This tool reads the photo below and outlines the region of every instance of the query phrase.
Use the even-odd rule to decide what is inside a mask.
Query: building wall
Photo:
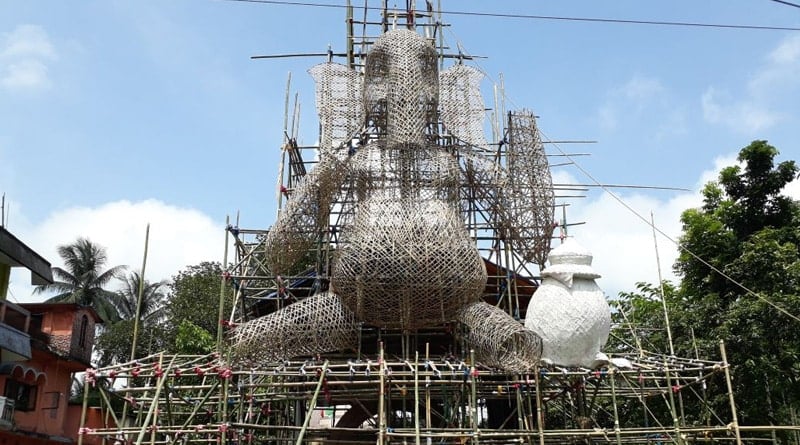
[[[9,379],[36,386],[35,404],[31,411],[16,409],[14,416],[14,432],[0,432],[0,445],[13,445],[17,443],[39,443],[33,440],[48,438],[59,440],[77,440],[78,430],[76,426],[80,420],[80,409],[77,413],[77,420],[70,417],[76,416],[75,410],[70,410],[68,404],[74,373],[84,371],[87,367],[90,360],[94,341],[95,319],[90,311],[75,305],[58,305],[61,307],[44,309],[36,315],[41,318],[40,329],[30,332],[32,339],[32,358],[19,364],[27,370],[27,374],[20,371],[0,376],[0,390],[4,390]],[[16,437],[25,437],[21,442],[16,442]]]

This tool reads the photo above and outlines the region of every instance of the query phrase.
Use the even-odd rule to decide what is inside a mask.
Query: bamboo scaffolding
[[[724,346],[721,361],[679,357],[646,351],[636,336],[628,354],[609,354],[613,362],[597,369],[549,367],[536,361],[512,372],[478,354],[475,346],[457,335],[462,328],[428,297],[440,277],[421,279],[413,273],[396,283],[402,290],[419,284],[418,291],[401,296],[432,310],[424,324],[412,314],[401,321],[382,313],[382,304],[371,309],[378,322],[358,321],[355,344],[333,351],[299,353],[296,346],[274,358],[265,350],[260,362],[246,365],[228,355],[229,332],[220,324],[217,354],[205,356],[157,354],[96,370],[96,378],[112,385],[98,385],[109,422],[101,428],[83,429],[81,436],[120,437],[171,445],[196,443],[357,444],[421,443],[454,444],[557,444],[584,441],[615,444],[667,442],[741,443],[759,441],[776,432],[800,433],[800,425],[739,426]],[[225,272],[236,288],[236,302],[227,321],[239,325],[330,290],[337,257],[363,243],[367,248],[353,251],[351,266],[366,274],[374,272],[365,257],[377,230],[357,217],[371,193],[381,198],[409,192],[398,184],[403,181],[416,193],[433,193],[447,204],[440,213],[463,225],[464,238],[483,261],[475,264],[479,284],[485,271],[486,287],[469,291],[516,322],[525,318],[527,305],[539,281],[539,265],[553,238],[554,208],[563,208],[562,232],[582,222],[566,222],[567,191],[584,191],[584,185],[553,184],[548,178],[550,169],[532,112],[507,112],[504,85],[495,86],[491,141],[475,141],[483,130],[482,110],[433,107],[421,122],[426,130],[416,143],[425,150],[408,158],[399,148],[386,158],[370,158],[368,147],[378,145],[384,153],[391,144],[383,96],[376,99],[366,118],[348,106],[344,118],[336,114],[337,96],[330,95],[318,145],[298,144],[299,95],[289,120],[291,74],[286,87],[283,137],[277,192],[279,214],[286,214],[287,205],[304,200],[311,206],[297,211],[309,220],[298,226],[266,230],[228,226],[226,234]],[[334,92],[351,94],[378,36],[396,19],[397,27],[420,26],[434,33],[425,41],[438,39],[436,64],[445,72],[441,14],[424,11],[429,23],[389,11],[385,1],[379,18],[364,5],[364,19],[355,19],[352,5],[347,8],[347,70],[326,66],[318,71],[319,81]],[[475,79],[458,78],[446,86],[447,106],[457,106],[459,95],[481,94]],[[427,258],[453,270],[452,248],[430,255],[430,246],[411,243],[415,262]],[[373,215],[403,214],[418,203],[408,199],[400,206],[380,200]],[[733,421],[711,414],[711,398],[729,397]],[[406,247],[431,214],[417,213],[418,226],[391,239]],[[432,170],[403,170],[401,175],[377,169],[411,160]],[[330,406],[338,423],[325,428],[312,423],[312,417]],[[356,296],[374,291],[375,283],[356,275],[352,280]],[[526,144],[541,150],[538,167],[525,163]],[[268,332],[266,336],[308,334],[316,328],[313,320],[303,320],[304,332]],[[687,424],[687,413],[704,412],[701,425]],[[224,279],[220,287],[220,312],[230,296]],[[284,264],[289,257],[311,260],[292,269]],[[641,417],[644,426],[631,427],[631,413]],[[319,153],[338,153],[335,163],[327,161]],[[293,250],[269,239],[290,239]],[[725,393],[719,385],[707,390],[708,382],[727,382]],[[123,416],[112,405],[124,399]],[[631,367],[615,367],[616,359],[629,362]],[[362,239],[352,237],[353,227],[360,227]],[[444,118],[464,123],[459,131]],[[128,386],[113,385],[114,379],[127,379]],[[304,185],[309,179],[322,178],[316,186]],[[235,259],[226,262],[230,242]],[[510,160],[517,175],[506,174]],[[523,199],[534,193],[541,197],[530,202]],[[515,217],[524,221],[511,230]],[[466,280],[454,273],[453,282]],[[265,345],[254,341],[254,351]],[[394,253],[379,259],[392,261]],[[277,264],[283,274],[270,269]]]

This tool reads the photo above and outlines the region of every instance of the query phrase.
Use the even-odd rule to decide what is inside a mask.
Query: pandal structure
[[[735,418],[723,420],[709,408],[709,397],[727,396],[734,405],[724,347],[721,361],[690,360],[639,351],[603,362],[595,368],[568,368],[541,362],[542,338],[521,324],[550,247],[556,197],[543,144],[531,111],[493,112],[493,141],[484,140],[480,71],[462,64],[470,56],[446,54],[441,17],[434,12],[381,10],[381,20],[371,19],[365,4],[363,20],[356,20],[349,6],[347,65],[326,62],[310,70],[317,83],[316,99],[321,126],[320,147],[301,147],[289,135],[283,147],[279,202],[286,200],[271,231],[247,230],[229,225],[238,257],[225,276],[234,291],[234,313],[223,324],[230,327],[217,353],[209,356],[156,355],[87,373],[87,381],[101,389],[107,427],[81,430],[80,441],[99,438],[112,442],[175,444],[194,443],[422,443],[638,443],[742,441],[742,434],[762,439],[780,427],[741,427]],[[318,150],[319,161],[313,169],[303,159],[305,150]],[[334,420],[332,426],[320,426],[319,417],[325,413]],[[642,419],[642,427],[621,427],[635,417]],[[380,25],[379,39],[368,38],[367,30]],[[352,33],[356,23],[364,27],[361,37]],[[438,72],[451,57],[459,63]],[[123,377],[127,385],[112,384]]]

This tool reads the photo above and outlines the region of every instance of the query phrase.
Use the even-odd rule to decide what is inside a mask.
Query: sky
[[[110,264],[141,265],[146,224],[151,224],[147,276],[150,280],[167,279],[189,264],[223,259],[225,216],[238,217],[241,228],[268,228],[276,216],[275,190],[282,134],[285,84],[289,72],[301,106],[299,142],[313,145],[318,136],[312,84],[308,69],[325,58],[250,60],[252,55],[344,51],[345,26],[343,9],[212,0],[88,0],[77,2],[0,0],[0,193],[5,193],[8,229],[57,266],[56,247],[84,236],[106,247]],[[577,164],[553,168],[554,182],[579,184],[598,183],[682,188],[688,191],[615,188],[612,195],[592,187],[583,199],[569,199],[568,214],[569,234],[594,253],[594,267],[603,277],[597,282],[610,295],[634,289],[634,282],[658,282],[653,232],[645,222],[652,214],[657,228],[674,240],[680,235],[680,212],[701,202],[698,190],[724,166],[735,164],[737,151],[756,139],[766,139],[780,150],[778,161],[800,158],[800,31],[646,25],[445,14],[447,44],[479,57],[474,64],[488,76],[483,86],[487,95],[502,77],[508,109],[533,109],[545,137],[551,140],[591,140],[597,143],[552,145],[550,151],[589,154],[573,157]],[[504,1],[442,0],[442,10],[549,16],[748,25],[800,28],[800,9],[769,0],[675,0],[668,2],[625,0]],[[31,295],[29,273],[12,273],[11,299],[23,302],[43,301],[43,295]],[[662,275],[669,280],[677,249],[670,238],[657,236]],[[785,192],[800,200],[800,184],[795,180]],[[321,0],[317,3],[342,5],[346,0]]]

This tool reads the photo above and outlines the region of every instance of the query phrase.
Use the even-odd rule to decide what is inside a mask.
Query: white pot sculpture
[[[572,239],[567,239],[564,243],[552,250],[549,256],[550,266],[542,271],[542,284],[533,295],[527,311],[525,327],[541,336],[543,343],[542,360],[563,366],[579,366],[593,368],[606,361],[607,357],[601,351],[607,340],[610,328],[610,310],[602,291],[594,280],[600,277],[591,267],[592,254]]]

